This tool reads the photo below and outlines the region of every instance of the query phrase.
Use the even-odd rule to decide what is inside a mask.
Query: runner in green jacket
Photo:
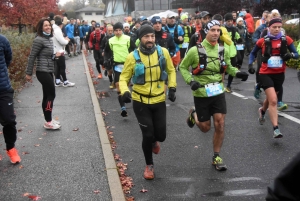
[[[220,35],[220,23],[216,19],[206,24],[204,30],[206,33],[206,39],[199,45],[190,49],[180,65],[180,71],[186,83],[190,85],[193,92],[195,106],[190,110],[188,119],[187,120],[189,127],[193,127],[196,123],[202,132],[208,132],[211,127],[211,116],[213,116],[215,130],[213,140],[213,152],[214,150],[213,163],[217,170],[226,170],[227,168],[222,159],[219,155],[224,137],[224,125],[226,110],[226,103],[224,91],[223,78],[225,71],[229,74],[245,81],[248,79],[248,74],[244,72],[240,72],[238,69],[233,67],[230,62],[230,57],[226,49],[218,44],[218,39]],[[189,71],[190,65],[192,68],[192,76]]]

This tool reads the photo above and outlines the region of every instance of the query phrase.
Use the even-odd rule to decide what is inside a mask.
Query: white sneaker
[[[55,120],[56,119],[52,119],[52,121],[54,124],[61,125],[61,123],[60,122]],[[45,122],[46,124],[46,121]]]
[[[50,122],[45,122],[44,124],[44,128],[52,130],[56,130],[60,128],[61,126],[57,124],[54,123],[53,120]]]
[[[66,87],[72,87],[76,84],[74,83],[67,81],[69,82],[64,83],[63,86]]]
[[[56,83],[55,81],[55,87],[59,87],[63,86],[63,82]]]

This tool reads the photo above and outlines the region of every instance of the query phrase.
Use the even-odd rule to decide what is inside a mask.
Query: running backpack
[[[212,75],[216,73],[220,73],[223,66],[223,69],[225,65],[224,56],[224,47],[219,45],[218,51],[219,57],[209,57],[206,52],[205,47],[204,48],[200,42],[197,46],[199,61],[199,63],[197,67],[196,68],[192,68],[192,74],[195,75],[201,75],[204,70],[206,70],[212,72],[211,74],[204,74],[207,75]],[[217,72],[206,69],[208,63],[216,61],[217,60],[219,60],[220,64],[220,71]],[[208,62],[207,59],[209,58],[212,60]],[[203,64],[203,68],[202,66]],[[200,69],[202,70],[199,70]]]
[[[132,80],[134,84],[144,85],[145,83],[145,66],[142,62],[140,57],[139,52],[136,48],[133,52],[133,55],[135,59],[136,63],[134,70],[134,74]],[[161,46],[157,45],[156,47],[158,56],[158,64],[149,67],[153,67],[160,66],[161,71],[159,80],[154,80],[157,81],[165,81],[167,78],[167,74],[165,70],[166,68],[166,60],[163,53]]]
[[[280,51],[280,55],[273,55],[272,52],[272,42],[269,36],[267,34],[264,38],[264,42],[262,46],[262,47],[265,46],[265,50],[263,55],[262,62],[267,63],[270,57],[273,56],[279,56],[283,57],[287,52],[287,42],[286,37],[285,35],[281,36],[281,42]]]

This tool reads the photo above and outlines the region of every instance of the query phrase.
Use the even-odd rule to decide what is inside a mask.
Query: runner
[[[146,162],[146,167],[144,173],[144,178],[148,180],[154,179],[154,166],[152,152],[157,155],[160,150],[160,146],[159,142],[163,142],[166,137],[166,110],[165,97],[163,85],[167,75],[169,79],[169,98],[173,103],[176,98],[175,94],[176,90],[176,77],[175,70],[172,63],[171,58],[166,48],[155,45],[155,38],[154,29],[148,25],[141,26],[139,34],[140,44],[137,50],[129,54],[124,65],[124,68],[120,77],[120,88],[123,101],[127,103],[131,102],[131,95],[127,84],[133,76],[133,82],[134,84],[132,88],[133,109],[141,129],[143,137],[142,146]]]
[[[108,45],[108,40],[115,35],[113,33],[113,29],[112,25],[107,25],[107,30],[106,35],[101,42],[101,46],[100,49],[103,50],[102,55],[104,58],[104,62],[103,64],[105,68],[106,69],[104,74],[108,76],[110,84],[110,89],[111,89],[115,88],[113,80],[113,59],[110,51],[108,52],[106,52],[104,51],[106,46]]]
[[[265,121],[265,114],[268,108],[271,122],[272,122],[274,133],[273,138],[279,138],[283,137],[283,136],[279,129],[278,125],[277,102],[277,94],[282,88],[283,83],[285,78],[286,61],[292,58],[297,59],[299,56],[293,44],[293,40],[288,36],[282,35],[281,29],[282,25],[282,22],[281,18],[275,18],[271,19],[268,25],[269,27],[267,36],[258,40],[256,44],[250,55],[249,64],[249,72],[253,74],[255,71],[253,67],[253,63],[258,51],[261,49],[262,51],[262,64],[259,73],[260,82],[266,94],[266,98],[263,103],[263,106],[259,108],[259,122],[262,126]],[[289,51],[288,53],[287,48]]]
[[[122,31],[123,27],[122,23],[118,22],[117,23],[113,25],[114,34],[115,35],[108,40],[108,46],[107,44],[105,48],[105,52],[107,52],[112,55],[113,55],[114,77],[114,83],[116,87],[118,95],[118,100],[121,107],[121,116],[123,117],[127,117],[127,113],[126,109],[125,104],[122,99],[120,90],[119,85],[119,81],[120,75],[124,67],[125,60],[129,53],[135,49],[135,45],[132,41],[129,36],[125,35]]]
[[[187,53],[180,66],[180,71],[186,83],[190,85],[193,92],[195,108],[193,107],[189,112],[189,116],[187,120],[188,127],[192,127],[196,124],[202,132],[207,133],[211,128],[211,116],[213,116],[213,122],[215,130],[213,140],[213,149],[214,153],[212,163],[218,171],[226,170],[227,168],[219,154],[221,150],[222,144],[224,137],[224,133],[225,115],[227,111],[224,90],[224,86],[222,78],[225,71],[231,75],[240,78],[245,82],[248,78],[248,74],[244,72],[241,72],[236,68],[231,65],[229,55],[226,49],[218,44],[218,40],[220,35],[220,23],[216,20],[208,22],[204,30],[207,35],[203,42],[196,47],[192,47]],[[190,74],[189,69],[192,65],[192,75]]]

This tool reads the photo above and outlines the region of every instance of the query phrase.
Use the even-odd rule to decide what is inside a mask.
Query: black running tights
[[[37,78],[42,85],[43,94],[42,107],[45,119],[48,122],[52,121],[52,114],[53,106],[53,102],[55,98],[55,87],[53,77],[53,73],[43,72],[36,71],[36,74]]]
[[[142,147],[147,166],[153,164],[152,149],[152,143],[156,142],[157,141],[162,142],[165,140],[166,136],[166,107],[165,102],[163,102],[155,104],[145,104],[137,101],[133,101],[133,109],[137,119],[142,132],[143,138],[142,143]]]

